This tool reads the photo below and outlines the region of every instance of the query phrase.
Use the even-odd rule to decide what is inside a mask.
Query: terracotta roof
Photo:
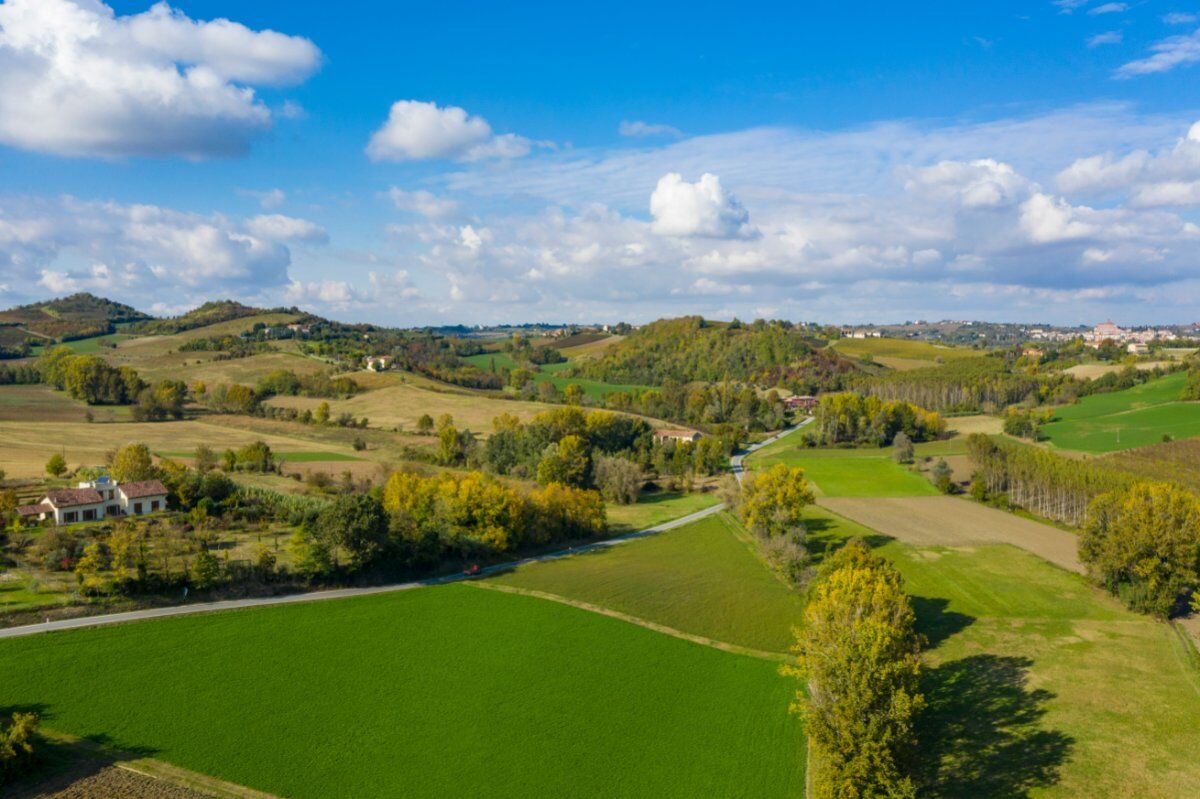
[[[93,488],[66,488],[47,491],[46,497],[54,506],[59,508],[101,503],[103,499],[99,493]]]
[[[45,502],[39,504],[19,506],[15,509],[19,516],[28,516],[43,513],[48,513],[53,511],[53,507]]]
[[[165,495],[167,494],[167,490],[159,480],[150,480],[137,482],[119,484],[118,489],[129,499]]]

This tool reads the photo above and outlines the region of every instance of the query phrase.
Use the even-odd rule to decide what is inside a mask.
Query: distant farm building
[[[392,363],[392,358],[389,356],[371,356],[366,359],[366,369],[375,372],[381,372],[390,368]]]
[[[665,443],[669,441],[680,442],[696,442],[702,438],[702,434],[696,431],[682,429],[664,428],[655,431],[655,439],[661,443]]]
[[[99,521],[105,518],[147,514],[166,509],[167,491],[159,479],[120,484],[107,477],[100,477],[95,480],[78,483],[77,487],[49,490],[38,504],[17,507],[17,512],[23,520],[52,521],[56,524],[70,524],[78,522]]]
[[[818,403],[818,398],[810,395],[789,396],[783,400],[785,407],[789,410],[799,410],[808,412],[815,408]]]

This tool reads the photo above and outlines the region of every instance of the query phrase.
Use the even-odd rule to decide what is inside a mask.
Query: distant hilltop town
[[[1125,345],[1128,351],[1132,353],[1146,352],[1151,343],[1161,341],[1169,341],[1185,338],[1195,338],[1200,331],[1196,324],[1186,329],[1176,329],[1144,327],[1125,329],[1109,320],[1094,326],[1090,331],[1083,332],[1036,328],[1029,330],[1029,335],[1032,340],[1053,341],[1069,341],[1082,338],[1085,344],[1096,348],[1108,342],[1119,345]]]

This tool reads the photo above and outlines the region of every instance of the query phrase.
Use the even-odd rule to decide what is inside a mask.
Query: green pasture
[[[568,361],[559,363],[542,365],[535,374],[535,382],[549,382],[561,391],[565,391],[566,387],[573,383],[578,384],[586,396],[596,400],[602,400],[610,394],[618,392],[624,392],[635,395],[654,387],[634,384],[617,384],[582,378],[561,376],[560,374],[574,365]],[[466,357],[462,359],[482,370],[490,371],[492,364],[498,370],[503,368],[514,369],[517,365],[508,353],[500,352],[484,353]]]
[[[833,345],[840,353],[853,357],[888,358],[927,362],[920,365],[929,365],[939,359],[944,361],[982,356],[985,352],[967,348],[946,346],[918,340],[886,338],[868,338],[862,339],[844,338],[836,341]]]
[[[547,592],[609,608],[679,630],[733,644],[771,652],[787,652],[793,640],[792,629],[802,618],[803,598],[775,577],[760,559],[734,520],[724,514],[718,514],[667,532],[565,558],[525,565],[491,579],[496,583]]]
[[[611,503],[606,506],[610,532],[623,533],[646,529],[698,511],[715,504],[719,501],[714,492],[662,491],[640,494],[637,504],[623,505]]]
[[[1112,452],[1161,442],[1165,434],[1177,439],[1200,436],[1200,403],[1179,401],[1187,375],[1181,371],[1126,390],[1086,397],[1076,404],[1056,410],[1053,421],[1040,429],[1051,444],[1059,448],[1094,453]]]
[[[357,598],[193,616],[0,641],[0,706],[38,709],[49,728],[104,742],[238,784],[294,799],[345,797],[540,796],[801,797],[804,790],[804,742],[800,722],[787,711],[795,682],[779,675],[776,663],[716,650],[604,616],[541,599],[452,585]]]
[[[803,447],[797,436],[789,436],[747,457],[746,464],[749,469],[764,469],[779,462],[803,468],[809,479],[825,497],[890,497],[930,495],[938,493],[936,488],[924,477],[895,462],[887,449],[815,449]]]
[[[62,342],[61,346],[65,346],[77,354],[92,354],[107,350],[106,344],[116,344],[136,337],[135,336],[123,333],[113,333],[104,335],[70,341]],[[47,348],[59,346],[61,344],[55,344],[38,345],[31,348],[33,355],[37,356],[43,354]]]
[[[812,547],[820,554],[849,536],[863,536],[898,567],[913,598],[918,628],[928,639],[923,689],[928,707],[918,727],[923,798],[950,799],[973,796],[999,799],[1105,797],[1169,799],[1200,794],[1200,761],[1194,756],[1200,743],[1200,675],[1195,654],[1170,625],[1129,612],[1079,576],[1054,567],[1036,556],[1006,545],[963,547],[914,547],[877,534],[819,507],[807,512]]]

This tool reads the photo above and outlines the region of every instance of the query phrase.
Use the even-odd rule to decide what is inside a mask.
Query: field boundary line
[[[725,642],[695,634],[689,633],[636,616],[581,600],[577,600],[548,592],[499,584],[471,582],[470,586],[481,589],[525,596],[563,604],[623,621],[674,637],[727,652],[775,662],[786,663],[794,662],[793,658],[786,654],[759,650]]]
[[[278,796],[197,772],[151,757],[135,757],[123,750],[52,729],[42,728],[38,733],[44,738],[74,750],[82,756],[99,759],[114,767],[178,787],[185,788],[208,794],[215,799],[283,799]]]

